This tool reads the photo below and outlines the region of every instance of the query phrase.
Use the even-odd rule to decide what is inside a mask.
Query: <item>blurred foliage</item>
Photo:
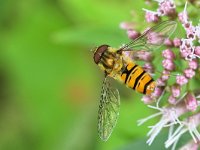
[[[121,21],[131,21],[140,22],[140,25],[135,25],[139,30],[145,23],[142,9],[144,6],[144,1],[118,0],[112,0],[108,1],[102,0],[87,0],[83,1],[79,0],[20,0],[16,1],[12,0],[0,0],[0,30],[1,34],[0,39],[0,104],[0,149],[5,150],[65,150],[102,150],[118,149],[141,138],[146,134],[148,129],[144,126],[137,128],[136,121],[141,118],[149,115],[152,112],[140,101],[141,95],[129,89],[122,87],[123,85],[115,84],[119,88],[122,96],[121,101],[121,109],[119,121],[113,133],[108,142],[102,142],[97,135],[97,116],[101,84],[103,79],[103,75],[93,62],[92,55],[90,51],[93,47],[103,43],[107,43],[117,47],[128,41],[127,37],[124,31],[118,28]]]

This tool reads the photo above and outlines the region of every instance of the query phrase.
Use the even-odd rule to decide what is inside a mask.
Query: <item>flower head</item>
[[[200,134],[197,129],[196,127],[200,124],[200,115],[199,113],[195,115],[194,115],[187,119],[183,121],[182,122],[182,123],[174,132],[168,139],[165,143],[166,148],[170,147],[172,145],[177,143],[180,138],[184,133],[189,132],[195,143],[197,143],[197,141],[200,141]]]
[[[168,149],[171,145],[173,150],[175,150],[177,144],[180,138],[184,133],[189,132],[193,140],[179,150],[187,150],[183,148],[194,150],[198,147],[196,143],[200,144],[200,134],[197,129],[200,127],[200,113],[197,111],[200,105],[200,94],[196,97],[196,90],[200,91],[197,85],[193,87],[193,83],[195,82],[199,85],[199,73],[200,69],[199,65],[200,53],[200,23],[195,26],[191,20],[190,15],[187,11],[188,4],[186,1],[184,8],[180,9],[175,8],[183,6],[181,5],[176,6],[174,0],[155,0],[158,4],[158,8],[155,10],[142,9],[145,11],[145,17],[147,22],[152,22],[157,23],[159,20],[164,19],[163,16],[168,17],[168,20],[173,20],[177,19],[182,26],[180,26],[184,31],[184,36],[173,38],[167,37],[163,41],[163,36],[154,30],[150,30],[145,38],[147,44],[144,46],[153,46],[162,43],[165,47],[161,47],[161,55],[158,56],[158,53],[151,51],[149,55],[141,50],[133,55],[134,60],[145,61],[143,69],[148,72],[153,73],[157,76],[156,72],[159,72],[159,76],[160,77],[155,78],[157,86],[152,94],[147,96],[143,96],[142,101],[146,104],[152,103],[148,107],[152,108],[158,111],[158,112],[138,121],[139,126],[148,120],[155,117],[160,117],[159,121],[154,125],[149,127],[148,137],[147,144],[151,145],[154,140],[163,128],[169,127],[169,134],[164,146]],[[153,60],[157,58],[162,61],[162,65],[158,64],[154,64]],[[193,4],[195,8],[196,6],[193,0],[188,1]],[[162,73],[158,71],[162,68]],[[160,32],[166,32],[161,30],[160,30]],[[151,4],[151,1],[147,2]]]
[[[180,116],[186,112],[187,112],[187,110],[183,104],[184,103],[181,103],[175,107],[170,107],[162,108],[154,107],[149,105],[149,107],[155,109],[159,111],[159,112],[152,115],[146,118],[142,119],[138,121],[138,125],[141,125],[150,119],[161,115],[161,117],[160,121],[153,126],[150,127],[151,129],[148,133],[149,138],[147,142],[147,144],[151,145],[155,138],[159,133],[162,129],[163,128],[168,126],[172,126],[176,124],[180,124],[181,126],[181,123],[179,119],[179,115]]]
[[[172,15],[175,15],[176,14],[175,5],[173,1],[169,0],[163,0],[163,1],[159,3],[158,13],[159,11],[161,15],[170,15],[168,16]]]

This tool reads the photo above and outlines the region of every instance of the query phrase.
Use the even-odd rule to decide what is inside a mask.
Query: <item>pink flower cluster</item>
[[[186,10],[187,8],[187,3],[186,1],[185,7],[183,12],[179,13],[178,18],[186,32],[186,38],[182,38],[181,41],[180,52],[182,57],[185,57],[185,59],[190,60],[197,58],[200,58],[200,48],[199,46],[195,46],[194,43],[197,39],[198,40],[200,41],[200,26],[195,26],[191,23],[193,22],[189,20],[188,15]]]
[[[169,127],[169,136],[165,143],[166,148],[172,147],[172,150],[174,150],[180,138],[184,133],[189,132],[193,140],[189,141],[186,145],[181,148],[182,150],[187,149],[197,149],[200,142],[200,132],[197,130],[200,125],[200,114],[199,110],[200,102],[200,88],[193,88],[191,84],[195,82],[199,82],[199,72],[200,68],[199,64],[200,52],[200,23],[195,27],[189,17],[187,10],[188,1],[186,2],[181,12],[177,12],[177,6],[173,0],[153,0],[158,3],[158,7],[155,11],[144,9],[146,21],[155,23],[160,22],[163,18],[163,16],[168,17],[168,20],[172,19],[173,20],[177,19],[177,22],[182,25],[185,31],[185,36],[172,39],[165,39],[164,46],[165,44],[165,49],[161,51],[162,60],[161,64],[164,71],[159,72],[152,62],[156,55],[153,51],[147,51],[141,50],[134,53],[129,52],[127,55],[136,61],[141,60],[145,62],[143,68],[151,74],[159,73],[160,76],[156,79],[157,86],[152,94],[148,96],[147,95],[143,96],[142,101],[146,104],[156,104],[154,105],[146,105],[149,107],[158,111],[158,112],[138,121],[139,126],[153,117],[161,116],[160,121],[153,126],[149,127],[151,128],[148,134],[149,138],[147,142],[150,145],[159,133],[164,127]],[[130,26],[130,23],[124,23],[120,26],[127,31],[129,39],[134,39],[140,36],[140,32],[134,30],[134,25]],[[190,3],[194,5],[196,0],[190,0]],[[148,0],[148,4],[153,3]],[[167,96],[167,100],[163,98]]]
[[[165,16],[166,14],[166,16],[175,17],[176,15],[175,4],[173,0],[157,0],[158,2],[159,7],[158,7],[157,11],[151,11],[146,9],[142,9],[144,10],[146,14],[145,13],[145,18],[147,22],[157,22],[159,21],[161,16]]]

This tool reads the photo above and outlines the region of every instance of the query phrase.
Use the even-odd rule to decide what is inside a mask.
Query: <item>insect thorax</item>
[[[98,64],[101,69],[107,73],[111,75],[116,74],[120,71],[123,65],[122,62],[122,58],[121,54],[119,54],[116,52],[117,50],[113,48],[109,47],[107,51],[103,54],[101,59],[99,63]]]

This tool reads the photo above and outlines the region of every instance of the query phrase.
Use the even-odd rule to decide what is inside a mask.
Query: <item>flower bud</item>
[[[161,96],[163,91],[164,90],[160,87],[156,87],[154,91],[151,95],[153,98],[157,98]]]
[[[195,71],[189,68],[190,69],[185,69],[184,71],[184,75],[189,79],[190,79],[195,75]]]
[[[185,47],[181,48],[181,52],[180,50],[181,57],[186,58],[190,55],[192,54],[192,49],[190,48],[186,48]]]
[[[135,23],[129,22],[121,22],[120,24],[120,28],[123,29],[127,30],[132,29],[133,29],[135,25],[133,24]]]
[[[164,59],[162,62],[163,67],[167,70],[171,71],[175,69],[175,65],[171,59]]]
[[[187,83],[188,81],[188,79],[183,75],[178,75],[176,78],[176,83],[180,85],[181,86]]]
[[[197,109],[198,105],[198,103],[194,95],[194,94],[189,92],[186,96],[185,101],[186,104],[186,108],[191,111],[195,111]]]
[[[172,50],[168,49],[167,49],[162,52],[162,56],[167,59],[174,59],[175,57],[175,55]]]
[[[197,70],[198,64],[196,60],[192,60],[188,62],[190,63],[188,65],[190,66],[188,67],[195,70],[196,68]]]
[[[142,98],[142,100],[145,104],[149,104],[153,102],[153,100],[150,96],[146,95],[145,94]]]
[[[144,64],[143,69],[148,72],[151,73],[153,73],[154,69],[153,71],[153,67],[152,64],[147,62],[147,63]]]
[[[179,97],[181,93],[181,87],[178,85],[176,84],[171,87],[172,96],[175,98]]]
[[[134,40],[135,39],[140,36],[140,33],[134,30],[130,29],[126,31],[128,32],[127,33],[129,38]]]
[[[178,18],[181,23],[184,24],[188,22],[188,16],[186,12],[182,12],[178,14]]]
[[[164,70],[163,70],[162,74],[161,79],[164,81],[168,80],[170,76],[170,71]]]
[[[191,25],[190,26],[189,28],[186,28],[187,38],[189,38],[194,39],[195,37],[195,27]]]
[[[200,46],[196,46],[194,52],[194,53],[200,57]]]
[[[160,78],[159,77],[156,81],[157,86],[165,86],[166,85],[165,81],[164,81]]]
[[[147,22],[158,22],[159,21],[159,17],[158,16],[155,12],[147,11],[146,10],[145,18]]]
[[[169,103],[174,105],[175,103],[176,105],[176,98],[171,95],[168,99],[168,101]]]
[[[173,43],[175,47],[179,47],[181,44],[181,40],[177,38],[174,38]]]
[[[160,4],[160,6],[158,10],[161,14],[165,15],[172,16],[176,15],[176,12],[174,3],[171,1],[162,1]]]
[[[147,61],[151,61],[153,57],[152,56],[152,52],[141,50],[139,51],[138,51],[133,55],[134,59],[139,60]]]
[[[166,40],[165,38],[164,44],[169,47],[172,47],[173,45],[173,41],[171,41],[171,40],[167,38]]]

